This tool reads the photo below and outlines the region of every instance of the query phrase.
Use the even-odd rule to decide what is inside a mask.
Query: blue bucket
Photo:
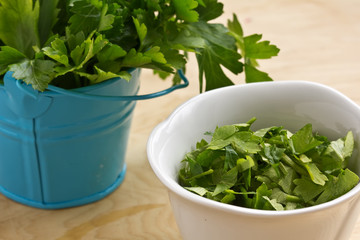
[[[30,86],[13,78],[10,71],[4,77],[4,85],[0,85],[0,161],[0,192],[9,198],[29,206],[46,209],[54,209],[71,207],[81,205],[100,200],[115,190],[124,180],[126,169],[125,156],[132,115],[137,100],[148,99],[164,95],[176,89],[187,87],[188,81],[180,71],[183,83],[174,86],[162,91],[146,95],[137,95],[140,83],[139,79],[140,69],[131,70],[132,78],[129,82],[120,78],[116,78],[91,86],[70,90],[66,90],[51,85],[45,92],[37,92]]]

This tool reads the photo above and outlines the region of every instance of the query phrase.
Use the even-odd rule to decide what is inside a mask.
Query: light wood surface
[[[191,57],[187,75],[191,82],[189,87],[160,98],[138,102],[134,114],[126,160],[128,169],[124,183],[113,193],[104,199],[95,203],[79,207],[60,210],[40,210],[18,204],[0,195],[0,239],[12,240],[27,239],[113,239],[134,240],[138,239],[177,240],[181,238],[173,216],[165,187],[158,180],[151,169],[147,159],[146,150],[147,139],[152,129],[169,115],[177,106],[198,93],[196,61]],[[280,47],[281,51],[278,57],[260,62],[262,70],[268,72],[275,81],[292,80],[307,80],[325,84],[339,90],[360,105],[360,0],[255,0],[249,1],[241,0],[223,0],[226,14],[217,21],[224,23],[235,12],[242,23],[246,35],[254,33],[263,33],[263,37]],[[169,86],[170,82],[163,82],[145,70],[141,75],[142,81],[141,93],[156,91]],[[360,219],[359,219],[350,240],[360,240]],[[241,76],[233,78],[240,84],[244,84]]]

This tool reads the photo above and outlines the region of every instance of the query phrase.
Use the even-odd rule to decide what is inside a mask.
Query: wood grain
[[[173,216],[166,190],[153,173],[147,160],[146,151],[146,143],[151,130],[164,119],[180,104],[198,93],[197,73],[195,59],[191,56],[187,76],[191,82],[189,87],[160,98],[138,102],[134,114],[126,159],[128,170],[124,183],[112,194],[104,199],[95,203],[79,207],[60,210],[40,210],[18,204],[0,195],[0,239],[8,240],[35,239],[57,239],[61,240],[84,239],[120,239],[124,240],[151,239],[177,240],[181,238]],[[262,33],[264,39],[270,40],[281,48],[279,56],[270,60],[260,61],[261,69],[269,73],[271,77],[277,81],[290,80],[305,80],[323,83],[340,91],[360,105],[360,44],[358,44],[360,37],[360,1],[356,0],[291,0],[255,0],[251,1],[223,0],[225,13],[218,21],[225,23],[235,12],[244,26],[245,34]],[[153,92],[169,86],[170,82],[160,81],[148,71],[143,71],[141,93]],[[351,240],[360,240],[360,218],[350,239]],[[243,76],[232,77],[238,83],[243,85]]]

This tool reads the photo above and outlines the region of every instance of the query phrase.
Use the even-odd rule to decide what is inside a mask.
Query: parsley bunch
[[[302,208],[327,202],[344,194],[353,188],[359,181],[359,177],[346,167],[348,160],[352,154],[354,145],[353,133],[349,131],[345,137],[331,142],[324,136],[312,133],[312,124],[308,124],[293,134],[282,127],[271,127],[258,130],[254,132],[250,128],[255,118],[246,123],[224,126],[216,128],[209,143],[204,140],[198,142],[195,150],[186,154],[179,175],[179,183],[190,191],[202,196],[221,202],[250,208],[268,210],[284,210]]]
[[[255,34],[245,38],[240,24],[235,15],[232,21],[228,21],[228,27],[210,22],[223,14],[223,4],[215,0],[136,0],[130,1],[118,0],[0,0],[0,76],[9,71],[14,71],[13,77],[23,80],[39,91],[44,91],[50,83],[65,88],[72,88],[95,84],[114,77],[120,77],[130,81],[129,68],[151,68],[163,78],[173,75],[174,84],[181,81],[176,69],[185,69],[189,53],[196,54],[199,71],[200,91],[212,89],[234,84],[223,71],[222,66],[237,75],[245,70],[246,82],[271,80],[267,74],[257,69],[256,59],[263,59],[278,55],[279,49],[267,41],[260,41],[261,35]]]

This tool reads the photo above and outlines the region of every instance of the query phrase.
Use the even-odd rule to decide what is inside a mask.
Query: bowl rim
[[[353,188],[342,196],[327,202],[321,204],[299,209],[287,210],[281,211],[253,209],[219,202],[200,196],[185,189],[174,179],[161,171],[155,159],[152,147],[152,145],[160,131],[165,129],[170,122],[178,113],[180,111],[188,105],[197,100],[205,95],[217,94],[230,88],[242,88],[265,85],[293,85],[297,84],[318,87],[333,93],[341,97],[351,105],[360,111],[360,106],[358,105],[347,96],[335,89],[323,84],[315,82],[300,80],[284,80],[276,82],[259,82],[241,85],[234,85],[212,90],[196,95],[178,106],[168,117],[157,125],[152,131],[148,139],[147,148],[148,161],[155,174],[162,183],[167,189],[169,191],[184,199],[191,201],[193,203],[238,215],[244,215],[256,217],[278,217],[300,215],[323,210],[334,207],[344,202],[352,200],[352,198],[360,195],[360,182]]]

